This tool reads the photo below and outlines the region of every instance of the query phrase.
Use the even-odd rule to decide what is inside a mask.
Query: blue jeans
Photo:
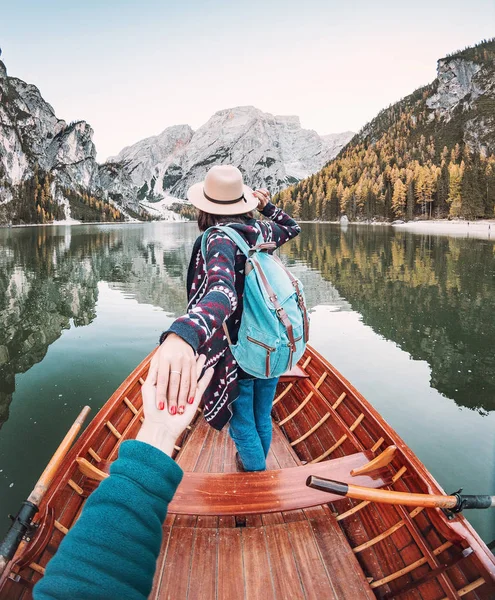
[[[269,379],[242,379],[238,380],[239,388],[239,397],[231,404],[233,415],[230,421],[229,433],[235,444],[243,465],[246,471],[262,471],[266,469],[266,458],[271,444],[272,434],[271,410],[277,384],[279,378]]]

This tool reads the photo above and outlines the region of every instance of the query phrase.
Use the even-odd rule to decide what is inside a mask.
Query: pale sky
[[[0,48],[9,74],[37,85],[58,116],[68,121],[83,119],[91,124],[100,161],[142,138],[159,133],[168,126],[185,123],[197,128],[219,109],[248,104],[274,114],[299,115],[302,125],[322,134],[359,129],[383,108],[434,79],[437,59],[451,52],[495,35],[495,0],[418,0],[405,2],[398,0],[250,0],[137,1],[115,0],[87,0],[79,3],[68,0],[0,0]]]

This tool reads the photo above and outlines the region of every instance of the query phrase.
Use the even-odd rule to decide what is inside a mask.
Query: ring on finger
[[[181,375],[181,371],[173,370],[169,371],[172,373],[175,373]]]

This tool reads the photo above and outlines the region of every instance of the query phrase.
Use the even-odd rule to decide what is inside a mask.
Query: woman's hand
[[[267,205],[271,198],[270,193],[267,189],[263,188],[263,189],[256,190],[253,192],[259,202],[257,207],[258,211],[262,211],[263,208]]]
[[[194,374],[194,389],[193,402],[187,405],[182,413],[173,415],[168,411],[159,409],[156,402],[159,360],[158,350],[153,357],[147,378],[142,387],[144,422],[136,437],[137,441],[142,441],[154,446],[171,456],[176,440],[193,419],[203,394],[209,384],[214,371],[212,367],[207,370],[202,378],[198,381],[205,363],[206,357],[202,355],[195,359]]]
[[[158,410],[164,410],[167,406],[171,415],[183,414],[187,403],[192,404],[196,390],[196,359],[194,351],[190,345],[174,333],[170,333],[161,345],[155,356],[158,356],[158,369],[156,401]]]

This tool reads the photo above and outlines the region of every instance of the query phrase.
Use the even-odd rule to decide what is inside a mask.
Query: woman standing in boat
[[[257,379],[243,372],[238,366],[230,351],[228,338],[222,327],[225,322],[232,344],[236,343],[242,315],[243,303],[245,257],[230,238],[219,229],[208,233],[204,259],[201,250],[202,235],[195,241],[187,276],[188,312],[176,320],[160,339],[157,392],[157,403],[160,410],[167,408],[172,415],[183,413],[187,403],[193,400],[195,389],[195,356],[199,351],[207,356],[206,366],[215,368],[213,379],[204,397],[204,414],[208,424],[220,430],[230,421],[230,432],[238,451],[236,458],[239,469],[249,471],[264,471],[272,434],[271,409],[278,378]],[[300,228],[294,220],[270,202],[270,195],[266,188],[254,191],[243,183],[242,174],[236,167],[225,165],[212,167],[203,181],[192,186],[188,191],[188,199],[198,210],[198,227],[203,232],[215,225],[228,225],[240,233],[251,248],[255,245],[261,231],[265,242],[274,242],[278,247],[299,234]],[[252,212],[257,208],[269,220],[257,221]]]

